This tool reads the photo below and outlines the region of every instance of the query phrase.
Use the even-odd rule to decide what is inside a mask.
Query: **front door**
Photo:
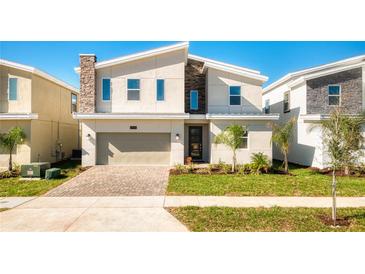
[[[194,160],[202,160],[202,126],[189,126],[189,154],[192,158]]]

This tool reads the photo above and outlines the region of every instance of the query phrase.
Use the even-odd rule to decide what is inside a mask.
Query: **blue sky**
[[[190,41],[189,53],[261,71],[265,75],[270,77],[265,86],[271,83],[289,72],[323,64],[358,55],[365,54],[365,42],[198,42]],[[78,76],[72,69],[78,65],[78,57],[80,53],[95,53],[100,61],[176,43],[177,42],[151,42],[0,42],[0,58],[32,66],[42,70],[79,88]]]

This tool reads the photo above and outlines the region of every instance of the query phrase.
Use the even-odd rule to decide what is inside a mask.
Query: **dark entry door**
[[[189,129],[189,154],[192,158],[194,160],[202,160],[202,127],[200,126],[190,126]]]

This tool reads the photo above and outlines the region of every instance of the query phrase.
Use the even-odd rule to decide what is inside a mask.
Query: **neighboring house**
[[[41,161],[55,162],[71,156],[72,149],[77,149],[79,146],[79,129],[78,122],[72,118],[72,112],[78,111],[78,90],[67,84],[35,68],[4,60],[0,60],[0,133],[4,133],[15,126],[19,126],[23,128],[26,134],[25,143],[17,146],[14,152],[13,159],[15,163],[20,164]],[[0,148],[0,167],[7,167],[9,156],[7,152]]]
[[[272,154],[270,121],[279,119],[278,115],[264,115],[261,108],[262,84],[268,79],[257,71],[235,66],[188,54],[188,43],[181,43],[106,61],[96,62],[96,55],[80,54],[80,67],[74,70],[80,74],[80,111],[74,114],[74,118],[80,120],[82,125],[82,165],[87,166],[99,164],[106,165],[118,164],[139,165],[171,165],[184,163],[184,159],[190,155],[194,161],[217,163],[221,160],[230,164],[233,154],[226,146],[213,144],[214,137],[231,124],[239,124],[248,126],[248,134],[242,137],[244,142],[237,155],[238,161],[242,163],[249,162],[252,153],[263,152],[271,159]]]
[[[285,122],[293,117],[297,118],[293,143],[290,150],[289,157],[289,161],[303,165],[324,168],[328,163],[328,156],[325,151],[321,130],[318,124],[322,119],[326,119],[332,110],[337,107],[341,107],[344,113],[354,115],[361,113],[364,109],[365,105],[365,55],[356,57],[320,66],[288,74],[282,78],[265,88],[263,94],[263,106],[265,113],[280,113],[280,121]],[[273,155],[275,159],[282,159],[282,155],[274,145],[274,150]]]

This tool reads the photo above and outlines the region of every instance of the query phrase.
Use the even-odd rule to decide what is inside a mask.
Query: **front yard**
[[[58,179],[45,180],[45,179],[30,181],[21,180],[21,178],[17,177],[4,179],[0,179],[0,197],[21,196],[38,196],[43,194],[63,183],[68,180],[77,175],[82,171],[80,168],[80,161],[69,161],[58,164],[52,166],[61,168],[61,175]]]
[[[225,175],[219,174],[206,175],[198,174],[192,174],[170,175],[167,191],[167,195],[207,195],[218,196],[222,195],[231,196],[331,196],[331,177],[301,166],[291,165],[290,168],[291,176],[279,174],[265,174],[257,175],[251,174],[245,175],[229,174]],[[338,177],[338,196],[365,196],[365,177]]]
[[[332,232],[336,231],[341,232],[360,231],[365,232],[365,208],[342,208],[338,209],[338,218],[343,220],[341,225],[335,228],[328,223],[331,213],[331,209],[307,208],[281,208],[277,207],[271,208],[238,208],[216,207],[207,207],[203,208],[197,207],[183,207],[179,208],[169,208],[168,211],[189,228],[189,230],[199,232]]]

